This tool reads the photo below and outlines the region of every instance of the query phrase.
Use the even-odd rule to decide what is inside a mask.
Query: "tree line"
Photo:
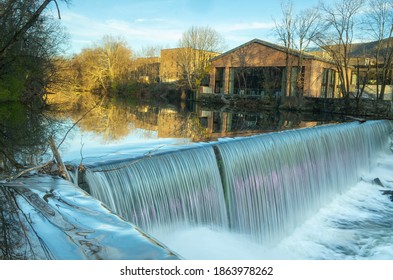
[[[136,63],[138,58],[152,58],[158,56],[161,47],[147,47],[139,54],[135,52],[120,38],[106,36],[92,47],[86,48],[71,58],[62,58],[63,47],[67,37],[58,19],[61,15],[58,5],[58,1],[69,3],[68,0],[0,0],[0,101],[21,100],[25,101],[38,100],[45,104],[46,94],[66,88],[77,91],[91,91],[104,95],[118,94],[133,91],[138,85],[138,77],[147,76],[152,69]],[[376,41],[374,45],[366,50],[361,50],[361,55],[375,58],[376,64],[367,66],[370,71],[363,72],[358,82],[358,95],[371,78],[376,85],[378,98],[384,99],[386,87],[392,81],[392,65],[393,49],[391,40],[393,29],[393,0],[351,0],[323,1],[315,8],[310,8],[294,13],[293,0],[282,0],[281,5],[282,17],[275,21],[274,31],[280,44],[289,50],[298,50],[300,54],[297,67],[298,95],[301,95],[302,69],[302,53],[316,46],[324,50],[335,64],[339,79],[340,89],[343,97],[347,97],[351,94],[349,69],[354,65],[353,60],[355,42],[364,41]],[[181,89],[197,90],[209,72],[211,54],[225,51],[225,41],[221,34],[209,27],[199,27],[193,26],[183,33],[177,45],[185,51],[179,53],[176,67],[181,71],[177,85]],[[290,77],[292,71],[287,71],[287,88],[294,77]],[[45,11],[51,4],[56,12]],[[377,73],[376,77],[371,77],[372,70]],[[190,50],[201,50],[196,52]]]
[[[298,67],[297,72],[286,71],[286,91],[289,96],[291,81],[296,80],[296,88],[295,95],[302,96],[303,68],[303,56],[306,52],[317,48],[326,53],[326,58],[333,62],[338,78],[339,90],[342,97],[347,99],[354,93],[359,99],[368,83],[373,83],[376,87],[376,95],[378,99],[384,99],[386,88],[392,81],[392,72],[393,42],[391,38],[393,30],[393,0],[353,0],[321,1],[317,7],[312,7],[295,13],[294,5],[292,0],[282,0],[281,5],[282,18],[275,21],[274,31],[280,44],[287,48],[287,68]],[[103,93],[131,92],[138,83],[138,77],[149,74],[149,68],[136,66],[136,59],[140,56],[127,47],[124,41],[107,36],[96,47],[83,49],[81,53],[71,58],[71,77],[76,88]],[[216,54],[225,50],[225,40],[218,32],[211,28],[194,26],[185,31],[176,46],[180,49],[176,58],[176,67],[181,72],[176,84],[179,88],[195,91],[205,83],[210,70],[210,59]],[[298,50],[300,55],[296,65],[290,65],[289,56],[291,50]],[[355,71],[362,67],[358,74],[356,93],[353,88],[351,72]],[[141,57],[159,56],[160,47],[151,49]],[[358,50],[356,42],[373,41],[368,47]],[[363,57],[373,59],[367,63],[363,60],[358,59]]]
[[[57,71],[54,67],[53,60],[63,53],[61,47],[65,41],[66,36],[57,18],[61,16],[57,0],[0,0],[0,102],[9,101],[23,101],[27,103],[32,102],[43,101],[47,85],[56,80]],[[52,5],[57,9],[57,13],[53,13],[46,12],[47,8]],[[58,0],[67,3],[67,0]]]
[[[63,69],[64,80],[69,80],[69,89],[80,92],[87,91],[106,96],[129,94],[136,91],[141,84],[151,83],[156,84],[160,81],[160,52],[163,48],[158,46],[145,47],[139,52],[133,51],[122,38],[106,35],[92,47],[86,48],[69,59],[58,60],[58,66]],[[225,49],[225,42],[222,36],[216,31],[209,27],[201,27],[193,26],[183,33],[177,45],[175,56],[170,67],[174,71],[180,72],[176,84],[177,88],[196,91],[210,71],[210,59]]]
[[[302,54],[312,47],[317,47],[325,52],[334,65],[338,76],[342,98],[348,99],[351,93],[351,70],[362,67],[367,69],[358,76],[356,95],[358,99],[363,92],[366,84],[373,82],[376,86],[376,95],[378,99],[384,99],[386,86],[392,83],[393,75],[393,0],[354,0],[322,1],[316,7],[303,10],[297,13],[294,12],[294,5],[292,0],[281,1],[282,20],[275,21],[275,32],[280,43],[288,49],[294,49],[300,51],[299,70],[296,79],[299,85],[297,94],[299,95],[302,76]],[[363,44],[361,50],[357,47],[361,41],[374,42],[369,44]],[[370,58],[374,61],[361,61],[360,58]],[[287,53],[287,68],[289,62]],[[373,71],[375,76],[370,76]],[[287,77],[288,82],[292,78]],[[289,70],[286,75],[290,75]]]
[[[120,39],[109,36],[105,36],[100,43],[97,43],[95,47],[85,48],[78,54],[69,59],[61,59],[57,61],[58,67],[62,69],[63,81],[68,82],[63,84],[63,86],[68,86],[77,91],[89,91],[101,93],[107,93],[118,89],[122,86],[126,86],[128,83],[133,53],[131,49],[127,47],[126,43]]]

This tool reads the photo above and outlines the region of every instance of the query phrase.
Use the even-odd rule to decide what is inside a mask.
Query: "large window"
[[[334,96],[335,76],[335,71],[331,69],[324,68],[322,74],[321,94],[321,97],[328,98],[333,98]]]
[[[223,67],[218,67],[216,68],[215,79],[215,87],[214,92],[217,93],[224,93],[224,89],[225,73],[225,68]]]
[[[231,80],[230,87],[230,92],[234,94],[258,95],[267,96],[276,96],[282,92],[282,81],[283,77],[284,67],[241,67],[237,68],[230,68],[231,73],[230,74]]]

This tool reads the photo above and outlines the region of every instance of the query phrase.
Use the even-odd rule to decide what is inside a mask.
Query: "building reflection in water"
[[[85,116],[84,115],[87,109],[67,110],[66,114],[58,115],[57,118],[71,118],[71,122],[76,122],[83,116],[83,120],[77,123],[82,132],[90,132],[102,136],[103,142],[108,143],[136,135],[141,138],[146,139],[169,138],[186,138],[193,142],[208,141],[214,141],[220,138],[252,135],[269,132],[313,126],[330,122],[341,122],[329,116],[300,114],[300,113],[269,110],[261,112],[238,111],[227,106],[220,108],[208,108],[196,103],[180,103],[175,105],[166,103],[136,103],[119,102],[106,104],[95,109]]]
[[[145,129],[152,129],[157,131],[158,138],[190,138],[192,142],[205,141],[213,141],[219,138],[228,137],[246,136],[289,129],[293,129],[314,126],[331,122],[340,122],[343,120],[331,118],[331,116],[313,115],[309,115],[290,112],[273,111],[257,112],[236,112],[232,111],[228,108],[223,110],[206,109],[195,105],[187,106],[183,105],[179,106],[163,106],[159,107],[146,105],[137,109],[136,126]]]

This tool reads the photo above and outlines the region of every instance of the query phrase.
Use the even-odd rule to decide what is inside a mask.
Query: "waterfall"
[[[153,227],[169,227],[180,224],[188,225],[202,224],[223,227],[227,226],[227,215],[220,176],[213,149],[211,146],[188,149],[177,152],[133,160],[127,164],[123,162],[101,166],[87,171],[86,178],[92,195],[104,202],[114,211],[121,216],[137,225],[143,230],[148,231]]]
[[[371,168],[371,158],[387,146],[387,136],[392,125],[387,122],[368,122],[363,124],[354,123],[326,126],[267,134],[229,142],[217,144],[222,164],[223,182],[228,208],[231,230],[251,235],[253,239],[265,244],[273,244],[291,232],[297,226],[313,214],[323,205],[332,200],[335,195],[339,194],[360,180],[361,176]]]
[[[253,240],[265,244],[273,244],[287,235],[324,205],[359,181],[364,173],[368,172],[373,164],[373,158],[387,149],[389,135],[393,127],[391,121],[370,121],[363,123],[350,123],[315,127],[234,139],[228,139],[204,145],[122,162],[95,166],[88,169],[85,175],[91,194],[106,204],[119,215],[148,232],[152,229],[159,228],[173,229],[180,224],[187,226],[200,225],[221,228],[247,235]]]

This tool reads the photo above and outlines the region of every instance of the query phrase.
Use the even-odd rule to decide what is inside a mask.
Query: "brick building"
[[[160,64],[160,57],[142,57],[136,59],[133,64],[132,77],[136,80],[140,82],[149,83],[158,82],[159,80]]]
[[[215,57],[211,60],[210,83],[210,87],[214,93],[237,94],[272,96],[292,96],[299,95],[317,97],[338,97],[337,85],[338,81],[333,63],[324,58],[290,49],[257,39],[255,39],[227,52]],[[288,74],[286,68],[290,69]]]

